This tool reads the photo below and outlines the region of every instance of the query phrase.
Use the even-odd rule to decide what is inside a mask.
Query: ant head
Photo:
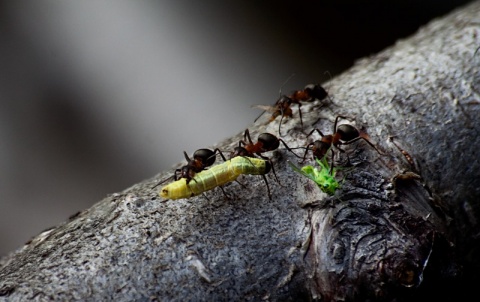
[[[349,141],[354,139],[360,136],[360,134],[358,130],[354,127],[352,125],[346,124],[342,124],[338,126],[336,130],[337,133],[340,134],[340,139],[344,141]]]
[[[231,154],[230,159],[239,156],[248,156],[250,155],[248,151],[243,147],[239,146],[238,146],[236,147],[235,147],[233,152]]]
[[[270,151],[274,150],[278,148],[280,143],[279,139],[275,136],[269,133],[263,133],[258,136],[258,141],[262,143],[262,148],[266,151]]]
[[[328,96],[328,94],[324,88],[319,84],[309,84],[305,86],[304,91],[313,99],[323,100],[324,99]]]
[[[205,166],[212,166],[216,159],[215,152],[209,149],[199,149],[194,152],[193,157],[196,160],[201,162]]]
[[[283,95],[277,100],[276,104],[280,107],[285,108],[291,105],[293,101],[291,98],[285,95]]]
[[[193,177],[194,176],[193,174],[192,167],[189,165],[184,165],[186,166],[182,166],[180,172],[180,178],[186,178],[187,180],[187,181]]]

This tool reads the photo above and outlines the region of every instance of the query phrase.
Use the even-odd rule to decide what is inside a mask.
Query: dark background
[[[300,1],[279,1],[263,3],[255,1],[78,1],[0,1],[0,257],[19,247],[42,230],[65,220],[71,215],[90,206],[109,194],[120,191],[144,179],[149,178],[183,160],[183,151],[192,154],[196,149],[209,146],[244,129],[251,124],[261,111],[250,106],[257,104],[269,105],[276,101],[281,86],[292,73],[297,74],[282,88],[285,93],[298,89],[311,82],[322,83],[351,66],[356,59],[375,53],[416,31],[420,26],[469,1]]]

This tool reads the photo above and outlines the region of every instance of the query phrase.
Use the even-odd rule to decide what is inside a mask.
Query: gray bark
[[[302,104],[304,129],[303,133],[297,113],[282,124],[283,139],[290,147],[303,146],[319,136],[305,137],[312,128],[319,128],[324,134],[332,134],[335,117],[341,115],[352,117],[340,123],[349,123],[366,132],[381,151],[382,156],[362,140],[342,147],[346,152],[335,151],[336,165],[343,168],[338,175],[342,185],[334,197],[326,195],[313,183],[292,170],[286,161],[299,162],[283,145],[276,151],[264,155],[271,156],[279,184],[270,172],[267,178],[274,197],[269,201],[263,179],[258,176],[241,176],[239,180],[245,188],[234,181],[223,188],[232,199],[226,199],[218,188],[196,197],[164,202],[151,187],[173,173],[168,171],[110,196],[58,226],[43,232],[20,249],[2,259],[0,270],[0,299],[7,301],[44,300],[176,300],[183,301],[256,300],[389,301],[460,298],[474,291],[479,281],[480,187],[479,164],[480,130],[480,50],[480,2],[477,1],[420,29],[417,34],[373,56],[357,62],[353,68],[324,85],[328,90],[333,102],[316,102]],[[266,119],[249,127],[254,139],[262,132],[277,134],[279,118],[271,123],[265,123]],[[216,146],[223,150],[232,150],[241,138],[240,134]]]

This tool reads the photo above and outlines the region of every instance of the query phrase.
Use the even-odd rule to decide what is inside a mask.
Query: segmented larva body
[[[176,200],[174,199],[188,198],[202,193],[235,180],[242,174],[257,175],[262,175],[268,173],[271,168],[270,162],[257,158],[237,156],[221,164],[213,166],[207,170],[202,171],[196,174],[194,178],[187,184],[185,178],[182,178],[163,187],[159,193],[162,198]]]

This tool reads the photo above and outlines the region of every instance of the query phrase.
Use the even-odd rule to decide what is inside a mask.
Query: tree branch
[[[478,284],[480,218],[479,189],[480,103],[479,2],[477,1],[423,28],[415,35],[374,56],[358,61],[354,67],[325,85],[333,99],[331,103],[317,101],[301,105],[305,133],[316,127],[326,134],[332,134],[335,117],[339,115],[352,117],[339,123],[349,123],[367,134],[383,155],[361,140],[341,147],[345,152],[334,151],[342,187],[332,196],[326,195],[310,180],[294,172],[286,162],[299,160],[282,147],[270,155],[280,183],[271,175],[267,176],[274,200],[269,200],[263,178],[246,174],[239,179],[246,188],[233,181],[223,188],[235,198],[226,201],[221,190],[215,189],[201,196],[173,201],[163,201],[152,187],[173,172],[168,171],[107,198],[55,228],[43,232],[21,248],[3,259],[0,271],[0,296],[10,301],[41,300],[189,300],[193,301],[238,300],[393,300],[431,298],[442,288],[440,299],[458,297],[476,290],[471,284]],[[295,110],[293,119],[284,120],[282,138],[290,147],[303,146],[320,137],[313,135],[307,138],[300,126],[298,114]],[[249,127],[253,140],[262,132],[277,133],[279,117],[274,123],[260,122]],[[240,134],[218,145],[221,150],[232,150],[241,138]]]

